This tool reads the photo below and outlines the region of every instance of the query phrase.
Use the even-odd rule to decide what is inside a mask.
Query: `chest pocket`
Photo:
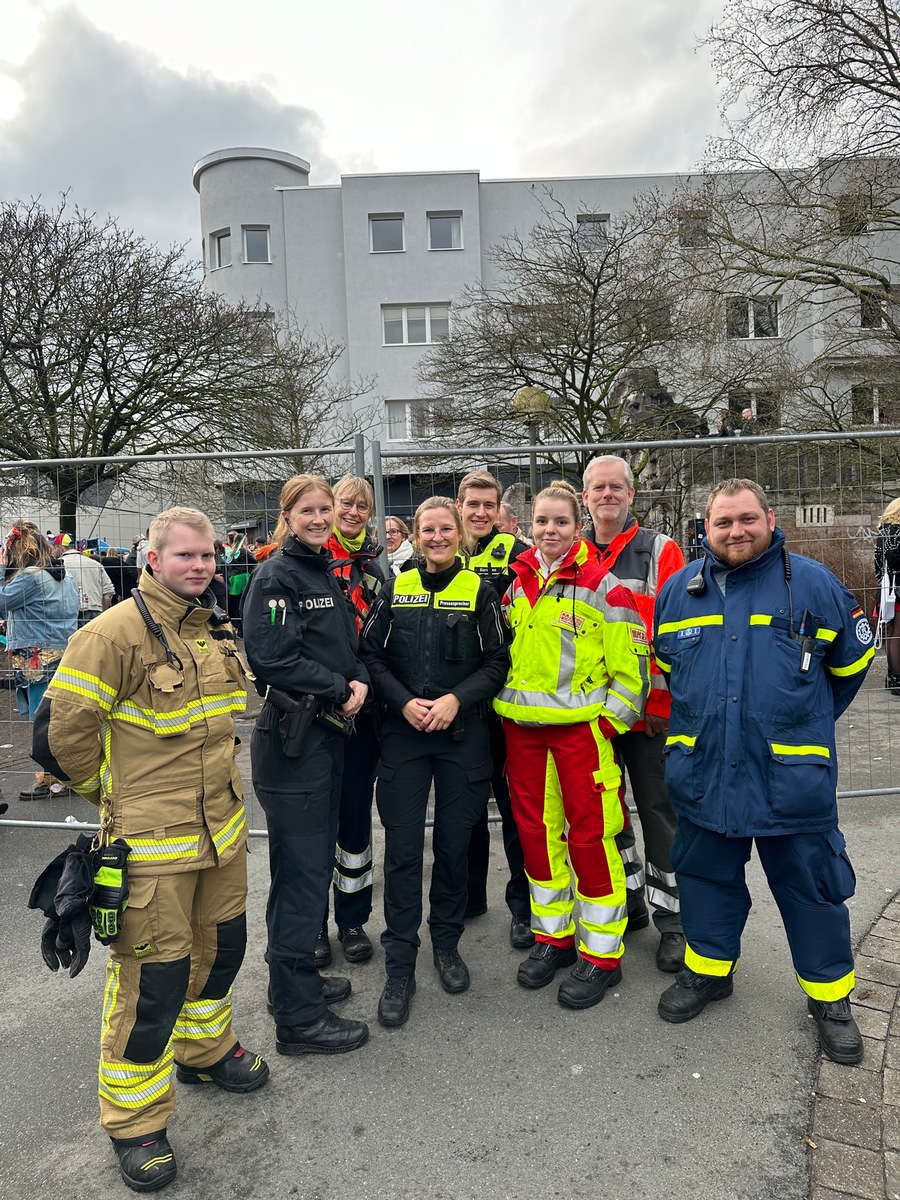
[[[145,709],[127,701],[120,706],[121,718],[151,729],[156,736],[163,737],[177,736],[188,732],[190,725],[190,714],[187,702],[183,668],[164,660],[160,661],[144,661],[147,677],[150,708]]]
[[[462,662],[468,657],[468,645],[471,626],[470,618],[466,614],[458,612],[453,612],[447,616],[445,625],[444,642],[444,657],[447,662]]]

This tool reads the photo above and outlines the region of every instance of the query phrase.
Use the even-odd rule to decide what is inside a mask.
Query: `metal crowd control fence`
[[[219,535],[236,529],[248,542],[269,536],[277,519],[280,487],[297,470],[315,470],[334,480],[348,471],[373,479],[381,546],[386,514],[410,520],[419,502],[433,493],[455,497],[460,479],[469,470],[486,468],[500,479],[506,496],[527,532],[533,479],[542,487],[553,478],[566,478],[579,487],[584,464],[598,452],[626,456],[637,474],[635,510],[642,521],[675,537],[689,558],[697,556],[705,501],[713,484],[730,476],[751,477],[765,488],[793,551],[808,554],[829,566],[857,597],[867,614],[871,614],[879,591],[872,558],[879,515],[900,492],[900,429],[868,432],[683,439],[606,444],[410,448],[408,444],[355,441],[354,445],[110,459],[0,462],[0,525],[6,528],[17,519],[31,519],[52,536],[59,532],[60,510],[75,512],[77,536],[97,551],[107,546],[128,552],[157,512],[174,504],[190,504],[208,512]],[[838,728],[841,797],[900,794],[900,701],[885,689],[885,654],[880,650],[863,688]],[[74,829],[89,826],[92,811],[80,800],[35,804],[33,820],[24,820],[14,795],[33,781],[28,719],[19,715],[8,669],[0,673],[0,774],[5,798],[14,810],[0,825]],[[254,693],[238,730],[246,743],[260,702]],[[248,814],[254,837],[266,835],[249,789]],[[81,821],[60,822],[60,805]]]

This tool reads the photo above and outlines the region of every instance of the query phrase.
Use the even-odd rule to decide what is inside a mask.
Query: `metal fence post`
[[[359,477],[364,478],[366,473],[365,450],[365,439],[363,433],[356,433],[354,440],[355,474]]]
[[[374,494],[378,537],[378,542],[382,549],[380,560],[386,579],[390,578],[390,566],[387,553],[386,530],[385,496],[381,452],[381,444],[379,439],[373,439],[371,443],[372,482]]]

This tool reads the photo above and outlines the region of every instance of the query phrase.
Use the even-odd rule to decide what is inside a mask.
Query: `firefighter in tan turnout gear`
[[[231,986],[242,961],[246,942],[246,824],[235,747],[234,713],[246,707],[244,673],[225,614],[216,608],[209,587],[215,568],[214,531],[207,517],[196,509],[172,508],[160,514],[150,526],[148,565],[140,576],[138,595],[108,610],[72,637],[36,718],[33,754],[37,761],[101,808],[101,823],[109,839],[122,838],[128,845],[129,896],[120,938],[112,944],[102,1016],[99,1080],[101,1124],[113,1141],[124,1182],[134,1190],[153,1191],[174,1180],[177,1167],[165,1131],[174,1107],[173,1067],[181,1084],[211,1083],[231,1093],[255,1090],[269,1078],[266,1062],[240,1046],[231,1024]]]

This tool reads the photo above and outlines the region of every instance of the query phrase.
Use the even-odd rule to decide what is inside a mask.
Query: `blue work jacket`
[[[786,578],[783,532],[776,527],[770,547],[755,559],[732,570],[712,554],[706,541],[702,568],[694,561],[668,579],[657,598],[653,644],[656,660],[668,676],[673,706],[665,751],[667,784],[675,811],[697,824],[732,837],[830,831],[837,826],[835,722],[860,688],[874,653],[871,628],[856,600],[825,566],[805,556],[790,554],[790,579]],[[699,596],[686,589],[700,571],[706,587]]]

